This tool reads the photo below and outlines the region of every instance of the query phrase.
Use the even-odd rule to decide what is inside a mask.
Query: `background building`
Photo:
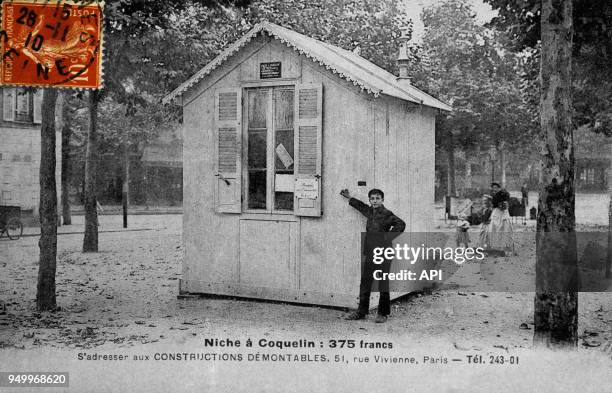
[[[2,87],[0,96],[2,111],[2,116],[0,122],[0,205],[10,205],[19,206],[27,214],[37,215],[39,203],[39,174],[41,147],[41,112],[42,90],[30,88],[12,87]],[[58,187],[58,198],[60,189],[61,157],[61,139],[59,131],[56,135],[56,176]]]

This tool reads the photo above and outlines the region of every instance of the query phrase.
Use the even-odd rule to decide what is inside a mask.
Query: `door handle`
[[[222,174],[219,173],[214,176],[221,178],[219,179],[223,180],[229,187],[230,183],[229,180],[225,178]]]

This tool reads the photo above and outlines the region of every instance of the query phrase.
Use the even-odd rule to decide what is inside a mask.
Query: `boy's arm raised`
[[[353,197],[352,196],[349,200],[349,205],[356,209],[357,210],[362,214],[367,217],[369,216],[370,210],[369,206],[361,201]]]
[[[367,217],[369,214],[369,209],[368,205],[367,205],[361,201],[351,196],[348,190],[349,189],[343,189],[340,193],[343,197],[348,198],[349,205],[351,206],[357,210],[362,214]]]

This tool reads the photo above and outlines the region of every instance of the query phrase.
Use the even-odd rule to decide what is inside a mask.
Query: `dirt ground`
[[[484,350],[492,348],[531,348],[533,332],[533,292],[478,292],[466,287],[415,294],[394,301],[392,315],[386,325],[374,324],[372,317],[363,321],[350,322],[343,319],[345,311],[329,308],[216,297],[177,299],[182,253],[180,215],[130,216],[130,229],[121,229],[121,216],[101,216],[100,253],[81,254],[82,234],[82,217],[75,216],[75,225],[61,227],[58,239],[57,302],[61,310],[54,313],[35,313],[38,248],[36,230],[30,228],[20,241],[0,240],[0,299],[7,309],[0,313],[0,348],[30,349],[43,348],[96,348],[115,349],[150,343],[183,343],[198,336],[262,334],[271,336],[293,334],[323,338],[341,336],[383,338],[406,342],[427,344],[433,338],[461,350]],[[579,322],[580,346],[591,351],[609,350],[612,339],[612,296],[608,293],[580,293]],[[533,252],[535,245],[532,229],[519,226],[516,241],[522,255]],[[526,268],[527,274],[534,271],[532,266]]]

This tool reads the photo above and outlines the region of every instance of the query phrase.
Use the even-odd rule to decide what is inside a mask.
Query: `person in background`
[[[489,229],[490,250],[497,254],[504,256],[509,252],[514,251],[513,234],[513,230],[511,220],[508,209],[510,197],[509,193],[497,183],[491,183],[492,206],[491,221]]]
[[[528,193],[528,189],[527,184],[523,184],[523,185],[521,188],[522,202],[523,206],[527,211],[528,205],[529,207]]]
[[[457,247],[461,247],[462,244],[465,248],[469,247],[470,241],[468,231],[470,227],[470,223],[468,222],[465,214],[461,214],[458,218],[457,224],[457,228],[456,243]]]
[[[489,227],[491,222],[492,206],[492,197],[485,193],[482,197],[482,208],[481,215],[482,219],[479,231],[479,238],[477,244],[477,246],[486,250],[490,247],[489,232]]]

